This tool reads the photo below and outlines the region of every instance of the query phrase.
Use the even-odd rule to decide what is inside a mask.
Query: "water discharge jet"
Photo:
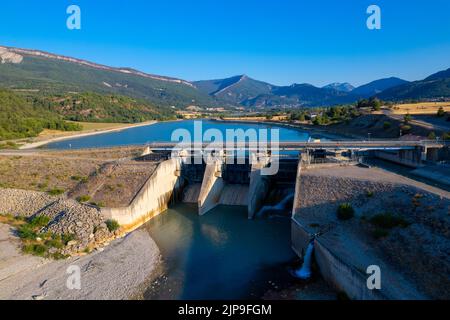
[[[307,280],[311,278],[312,272],[311,267],[314,248],[314,241],[311,241],[308,246],[306,252],[304,256],[304,260],[302,266],[299,270],[294,271],[294,275],[298,278],[303,280]]]
[[[264,217],[265,212],[284,213],[285,211],[289,211],[292,207],[288,206],[293,202],[294,198],[294,193],[290,193],[292,194],[287,195],[282,201],[277,204],[273,206],[265,206],[258,212],[257,217]]]

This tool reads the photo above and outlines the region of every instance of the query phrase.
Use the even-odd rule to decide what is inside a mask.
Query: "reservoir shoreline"
[[[130,124],[119,128],[107,129],[103,129],[92,131],[88,131],[86,132],[73,134],[64,136],[47,139],[41,141],[35,142],[27,143],[19,147],[20,150],[28,150],[38,148],[50,144],[50,143],[73,139],[80,138],[109,133],[118,132],[140,127],[147,126],[151,126],[159,121],[148,121],[150,122],[145,122],[134,124]]]

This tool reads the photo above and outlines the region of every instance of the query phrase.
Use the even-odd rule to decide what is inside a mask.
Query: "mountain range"
[[[256,80],[244,75],[235,76],[223,79],[190,82],[185,80],[145,73],[134,69],[111,67],[83,60],[40,51],[7,47],[0,47],[0,88],[19,91],[37,92],[42,95],[91,92],[103,95],[114,94],[125,96],[144,101],[149,104],[163,109],[173,107],[182,109],[190,105],[209,107],[214,106],[243,106],[251,109],[281,107],[309,107],[353,103],[360,99],[376,96],[382,99],[392,101],[450,98],[450,69],[438,72],[422,80],[410,82],[394,77],[377,80],[355,88],[350,83],[333,83],[321,88],[306,83],[287,86],[279,86]]]
[[[354,90],[355,88],[354,86],[349,83],[341,83],[335,82],[337,83],[332,83],[327,85],[321,88],[328,89],[333,89],[339,91],[346,92],[350,92]]]

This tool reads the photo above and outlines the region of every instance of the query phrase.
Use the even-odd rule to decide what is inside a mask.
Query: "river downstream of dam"
[[[296,258],[290,244],[290,216],[262,219],[248,220],[246,207],[235,206],[219,206],[204,216],[198,216],[196,208],[186,204],[178,204],[151,220],[143,227],[148,231],[159,247],[162,257],[162,275],[149,287],[144,295],[145,299],[258,299],[263,298],[271,291],[277,292],[289,288],[298,281],[289,274],[289,269]],[[322,280],[317,280],[314,285],[315,289],[309,293],[307,288],[300,289],[302,298],[333,298],[334,294]]]

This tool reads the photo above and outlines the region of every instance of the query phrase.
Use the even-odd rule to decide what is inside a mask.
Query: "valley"
[[[391,76],[354,87],[350,82],[334,83],[320,87],[308,83],[275,85],[243,75],[213,80],[190,81],[151,74],[130,68],[119,68],[36,50],[0,47],[0,275],[1,299],[279,299],[447,299],[448,243],[450,104],[449,69],[435,73],[422,80],[410,81]],[[243,146],[222,149],[197,163],[190,163],[196,152],[191,145],[175,149],[172,134],[178,130],[191,137],[203,137],[203,131],[210,130],[223,137],[228,130],[263,132],[278,129],[281,150],[260,148],[241,163],[228,163],[226,159],[243,160],[238,155]],[[373,263],[380,263],[389,282],[380,292],[366,289],[365,269]],[[65,270],[73,264],[80,267],[82,276],[89,283],[78,292],[64,288]],[[275,163],[280,166],[273,175],[266,176],[261,173]],[[301,268],[309,268],[312,275],[306,279],[297,278]],[[312,266],[307,252],[312,245],[315,251]],[[202,144],[200,154],[209,156]],[[434,279],[426,276],[439,270]],[[414,266],[406,269],[402,261]],[[248,136],[249,141],[261,136]]]

